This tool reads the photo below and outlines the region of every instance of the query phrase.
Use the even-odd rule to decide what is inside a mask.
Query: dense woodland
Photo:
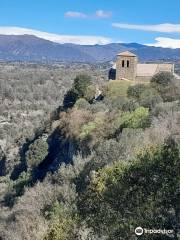
[[[138,239],[133,230],[139,226],[149,229],[168,229],[173,230],[173,234],[167,235],[157,234],[140,236],[144,240],[148,239],[176,240],[180,239],[180,106],[180,82],[170,74],[163,72],[154,76],[149,84],[134,84],[130,81],[107,81],[109,64],[96,65],[80,64],[67,65],[63,64],[44,65],[30,64],[0,64],[0,91],[1,95],[0,116],[0,227],[0,239],[5,240],[128,240]]]
[[[19,147],[32,139],[43,130],[45,125],[50,118],[51,113],[63,103],[63,97],[66,92],[71,86],[75,76],[81,73],[89,72],[95,82],[101,83],[107,79],[109,66],[105,64],[100,65],[96,68],[94,65],[82,64],[59,64],[61,63],[54,64],[20,63],[1,63],[0,66],[0,142],[1,150],[6,154],[6,166],[0,169],[0,174],[8,173],[13,170],[14,166],[20,158],[15,157],[19,151]]]

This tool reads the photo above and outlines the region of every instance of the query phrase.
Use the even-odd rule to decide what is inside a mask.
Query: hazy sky
[[[33,34],[33,30],[37,30],[36,35],[58,42],[64,42],[87,43],[89,44],[115,42],[136,42],[148,44],[153,44],[160,46],[180,47],[180,0],[94,0],[0,0],[0,34],[18,34],[29,33]],[[49,35],[46,33],[52,33],[57,35]],[[41,31],[45,33],[40,33]]]

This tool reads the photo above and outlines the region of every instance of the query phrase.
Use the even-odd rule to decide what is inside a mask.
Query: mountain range
[[[105,62],[115,60],[116,54],[122,51],[130,51],[138,55],[141,61],[155,61],[160,60],[169,61],[180,60],[180,48],[176,49],[165,48],[148,46],[136,43],[113,43],[105,45],[89,45],[63,44],[56,43],[43,39],[37,37],[32,35],[0,35],[0,60],[3,61],[51,61],[74,62]]]

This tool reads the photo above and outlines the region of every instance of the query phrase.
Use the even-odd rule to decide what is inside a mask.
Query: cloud
[[[88,17],[85,13],[72,11],[69,11],[64,14],[65,17],[74,18],[87,18]]]
[[[109,11],[97,10],[95,14],[97,18],[110,18],[112,16],[112,12]]]
[[[108,11],[101,10],[97,10],[95,13],[91,14],[85,14],[87,13],[73,11],[69,11],[64,14],[65,17],[72,18],[84,18],[93,19],[97,18],[95,19],[100,18],[98,19],[105,18],[110,18],[112,16],[112,12]]]
[[[23,35],[25,34],[32,35],[54,42],[62,44],[65,43],[71,43],[83,45],[93,45],[98,44],[102,45],[107,44],[112,42],[112,39],[110,38],[105,37],[101,36],[97,36],[79,35],[62,35],[49,33],[32,29],[23,28],[17,27],[0,27],[0,34],[5,35]]]
[[[165,33],[180,33],[180,24],[175,24],[167,23],[152,25],[139,25],[123,23],[113,23],[112,26],[116,28],[125,29],[130,29],[146,31],[160,32]]]
[[[157,42],[150,44],[145,44],[148,46],[153,46],[157,47],[170,48],[174,49],[176,48],[180,48],[180,39],[175,39],[163,37],[158,37],[154,40]]]

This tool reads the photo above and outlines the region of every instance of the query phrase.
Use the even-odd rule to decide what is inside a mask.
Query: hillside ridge
[[[137,55],[138,55],[141,61],[156,61],[158,60],[169,61],[180,60],[180,49],[175,49],[156,47],[148,46],[137,43],[112,43],[105,45],[78,45],[69,43],[61,44],[53,42],[31,35],[25,35],[0,35],[0,60],[3,61],[50,61],[73,62],[104,62],[113,61],[118,53],[122,51],[131,51]]]

